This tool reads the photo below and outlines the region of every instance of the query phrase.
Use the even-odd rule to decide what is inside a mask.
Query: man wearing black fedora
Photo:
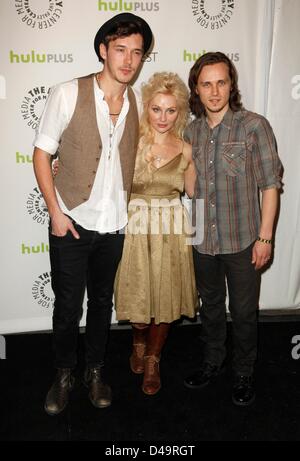
[[[123,230],[127,222],[127,199],[130,193],[133,176],[139,128],[139,97],[129,85],[139,70],[143,56],[151,47],[152,35],[150,27],[143,19],[130,13],[123,13],[115,16],[101,26],[95,37],[94,43],[95,51],[103,66],[100,72],[59,84],[53,88],[45,107],[34,143],[35,148],[33,159],[36,177],[48,208],[50,218],[49,233],[52,285],[55,296],[53,323],[54,364],[57,370],[56,378],[46,397],[45,410],[49,415],[58,415],[66,406],[75,381],[72,373],[77,363],[77,345],[79,321],[82,314],[82,304],[86,287],[88,299],[85,336],[86,348],[86,366],[84,380],[89,389],[89,399],[96,408],[104,408],[111,404],[111,388],[103,381],[103,369],[111,316],[114,278],[122,252],[124,235]],[[53,180],[51,168],[51,156],[58,154],[60,168]]]

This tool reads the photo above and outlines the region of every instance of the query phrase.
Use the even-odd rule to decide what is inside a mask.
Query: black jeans
[[[246,249],[236,254],[221,254],[213,256],[198,253],[194,248],[193,252],[197,286],[202,303],[200,310],[200,317],[202,325],[201,336],[205,344],[204,353],[204,360],[218,366],[224,361],[226,354],[225,342],[226,338],[226,288],[225,279],[226,277],[229,297],[229,308],[232,320],[233,342],[233,369],[238,374],[252,374],[257,355],[257,316],[260,278],[259,274],[251,263],[253,244]]]
[[[85,340],[86,344],[86,363],[90,366],[98,364],[103,365],[111,320],[113,287],[116,271],[122,254],[124,235],[119,233],[113,234],[103,234],[85,229],[73,222],[81,238],[77,241],[69,231],[65,237],[58,237],[51,234],[51,229],[49,233],[51,270],[52,278],[52,286],[55,296],[53,319],[53,343],[55,359],[55,368],[75,368],[77,361],[77,344],[79,329],[79,322],[82,315],[82,305],[86,287],[88,296]]]

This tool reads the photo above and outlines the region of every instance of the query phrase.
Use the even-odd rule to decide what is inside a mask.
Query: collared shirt
[[[124,94],[124,102],[119,116],[115,126],[111,122],[108,105],[104,99],[104,94],[94,78],[94,94],[96,106],[96,113],[97,123],[102,143],[102,152],[93,187],[88,201],[83,203],[72,210],[68,210],[56,189],[56,193],[61,210],[72,218],[85,229],[97,231],[101,233],[113,232],[121,229],[127,224],[127,202],[124,191],[122,173],[119,155],[119,144],[122,137],[129,108],[127,89]],[[78,79],[56,85],[51,92],[42,115],[35,140],[34,145],[52,155],[56,153],[62,133],[68,125],[75,110],[78,92]],[[135,91],[138,110],[141,111],[141,102],[139,94]]]
[[[194,198],[204,200],[204,217],[197,216],[198,222],[197,226],[203,224],[203,240],[195,244],[195,248],[201,253],[213,255],[236,253],[245,249],[257,238],[260,225],[260,203],[258,191],[281,187],[280,175],[282,166],[277,153],[276,142],[270,123],[263,116],[244,110],[234,112],[229,108],[221,123],[211,130],[204,115],[200,118],[193,121],[187,128],[185,134],[186,140],[192,144],[193,156],[197,172],[197,178]]]

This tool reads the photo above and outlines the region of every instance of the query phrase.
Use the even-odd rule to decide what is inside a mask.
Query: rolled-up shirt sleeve
[[[56,153],[58,148],[60,139],[62,134],[69,122],[69,114],[63,89],[61,85],[57,85],[51,90],[43,111],[33,144],[34,146],[43,150],[52,155]]]
[[[264,117],[260,117],[253,133],[253,163],[255,175],[259,189],[264,190],[274,188],[280,189],[282,186],[281,180],[282,172],[282,164],[278,155],[276,139],[272,129],[269,123]]]

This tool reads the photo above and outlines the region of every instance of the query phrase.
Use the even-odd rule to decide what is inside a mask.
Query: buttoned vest
[[[94,74],[78,78],[78,94],[74,113],[67,127],[62,134],[58,150],[59,170],[54,180],[55,185],[66,207],[70,210],[80,205],[89,199],[94,182],[102,151],[102,143],[97,123],[94,90]],[[138,140],[139,132],[139,121],[136,100],[133,90],[128,86],[129,109],[127,114],[123,134],[119,146],[119,151],[123,182],[123,188],[127,193],[127,199],[129,200],[132,184]]]

